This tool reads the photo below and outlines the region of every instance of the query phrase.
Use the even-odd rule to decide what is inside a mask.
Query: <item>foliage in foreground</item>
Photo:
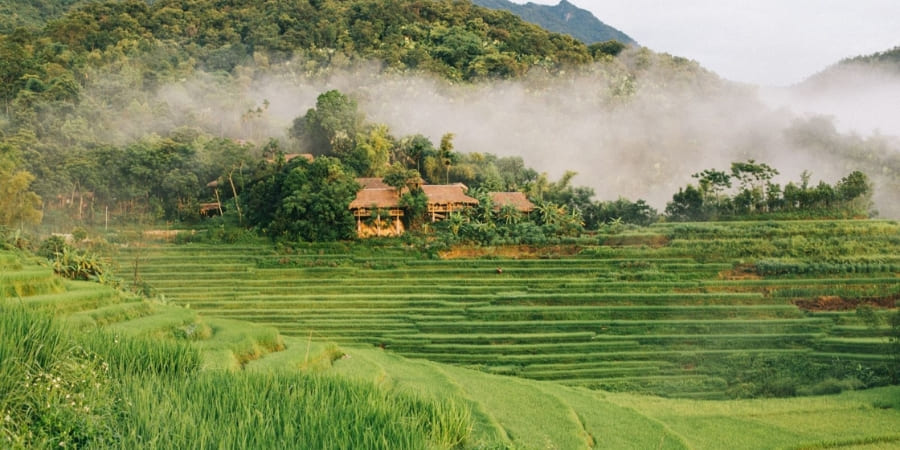
[[[19,307],[0,303],[0,445],[13,448],[88,447],[151,448],[211,448],[219,445],[264,448],[450,448],[464,444],[471,430],[469,410],[449,402],[427,400],[383,389],[368,383],[346,381],[339,378],[297,373],[261,374],[199,371],[200,357],[197,349],[184,342],[117,336],[109,333],[69,334],[53,318]]]

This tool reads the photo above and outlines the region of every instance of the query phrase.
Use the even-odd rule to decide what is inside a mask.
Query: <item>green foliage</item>
[[[307,111],[305,115],[294,120],[291,130],[291,136],[302,141],[307,149],[315,155],[332,155],[342,159],[348,157],[355,148],[358,131],[362,128],[364,117],[358,110],[357,102],[336,90],[331,90],[319,95],[316,102],[316,107]]]
[[[822,117],[814,117],[806,120],[795,120],[790,127],[785,130],[785,136],[791,144],[804,149],[810,149],[820,153],[825,157],[836,157],[847,161],[846,166],[864,174],[877,175],[879,180],[878,191],[884,193],[900,192],[900,157],[894,149],[894,137],[877,134],[866,137],[855,135],[844,135],[838,132],[833,119]],[[866,204],[872,194],[870,185],[870,192],[859,197],[859,204],[851,205],[856,209],[855,214],[864,215],[872,214],[870,206]],[[889,217],[896,216],[898,212],[895,201],[880,202],[881,214]],[[805,181],[799,186],[794,186],[795,191],[805,191],[811,189]],[[798,203],[806,201],[806,206],[815,199],[805,198],[801,195],[794,197]]]
[[[33,174],[18,167],[16,163],[19,158],[18,153],[11,145],[0,142],[0,211],[4,211],[0,218],[0,227],[15,227],[19,228],[24,225],[39,223],[42,217],[41,204],[41,198],[31,190],[31,185],[35,178]]]
[[[614,201],[604,202],[596,202],[585,214],[585,227],[588,229],[594,229],[603,224],[618,226],[625,224],[633,224],[647,227],[658,220],[658,212],[643,200],[639,199],[633,202],[625,198],[620,198]]]
[[[299,157],[277,172],[254,182],[245,198],[248,221],[270,237],[278,239],[313,241],[331,241],[351,238],[354,233],[355,221],[348,208],[358,189],[358,185],[352,175],[347,172],[338,160],[328,157],[318,157],[312,163]]]
[[[383,178],[384,183],[396,189],[401,190],[405,188],[410,189],[414,189],[421,180],[419,173],[414,169],[407,169],[403,164],[396,162],[388,168]]]
[[[766,164],[749,161],[732,163],[730,173],[709,168],[691,176],[699,180],[699,188],[689,184],[676,193],[666,207],[666,215],[672,221],[693,221],[759,217],[764,218],[786,218],[799,219],[822,218],[846,218],[867,217],[873,215],[872,204],[873,187],[867,176],[855,170],[832,186],[823,181],[814,187],[809,187],[809,172],[803,172],[800,187],[792,182],[783,187],[770,181],[779,172]],[[732,180],[737,180],[741,185],[732,197],[725,191],[732,186]]]
[[[3,198],[26,206],[22,213],[2,216],[18,224],[39,220],[38,196],[60,200],[46,205],[49,218],[64,224],[70,219],[90,225],[109,218],[192,221],[199,220],[199,204],[218,198],[205,184],[217,179],[224,197],[239,197],[243,178],[256,178],[256,164],[250,164],[248,150],[268,150],[264,118],[268,111],[268,100],[241,115],[240,130],[226,130],[230,123],[224,119],[208,129],[177,129],[177,124],[208,124],[201,116],[182,117],[156,91],[163,86],[175,86],[197,76],[215,85],[215,90],[232,91],[269,65],[297,61],[307,75],[358,61],[382,60],[389,71],[423,70],[458,79],[519,76],[536,65],[552,71],[591,60],[584,45],[521,22],[510,15],[476,8],[467,3],[356,0],[352,2],[322,1],[311,4],[280,0],[268,2],[262,7],[246,0],[175,2],[169,1],[43,2],[23,4],[10,0],[15,13],[6,19],[42,25],[44,18],[59,17],[35,29],[10,31],[0,37],[0,97],[3,116],[0,144],[25,153],[13,177],[2,177],[28,198],[7,195]],[[334,154],[358,174],[379,175],[388,156],[401,153],[385,127],[362,127],[353,101],[335,92],[325,93],[308,117],[297,119],[293,132],[313,154]],[[409,163],[422,172],[426,158],[436,157],[428,140],[418,137],[407,147]],[[144,128],[108,124],[121,120],[123,124],[153,122],[163,136],[143,135]],[[221,136],[236,134],[257,144],[238,144]],[[235,97],[216,98],[213,104],[234,106]]]
[[[845,59],[840,62],[840,64],[845,65],[861,63],[870,64],[896,64],[900,63],[900,46],[898,46],[886,51],[881,52],[877,52],[873,54],[854,57]]]
[[[605,56],[610,57],[617,56],[628,47],[624,44],[615,40],[610,40],[608,41],[594,43],[589,45],[588,48],[594,58],[599,59]]]
[[[672,201],[667,204],[665,211],[667,216],[674,221],[699,221],[707,219],[703,207],[703,201],[702,192],[689,183],[685,188],[679,188],[679,191],[673,195]]]
[[[60,251],[53,254],[51,260],[51,265],[55,273],[66,278],[74,280],[93,281],[103,284],[117,284],[117,282],[112,276],[112,272],[107,265],[98,255],[82,250],[74,249],[66,245],[62,247]]]
[[[421,228],[425,221],[425,214],[427,210],[427,198],[423,190],[419,188],[407,192],[402,195],[399,201],[400,206],[405,210],[404,219],[406,222],[407,229],[415,231]]]
[[[9,33],[19,27],[38,28],[42,27],[50,20],[58,18],[74,7],[85,2],[84,0],[4,0],[0,5],[0,33]]]

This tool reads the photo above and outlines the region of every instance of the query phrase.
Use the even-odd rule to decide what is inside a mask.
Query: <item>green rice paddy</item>
[[[499,258],[425,259],[411,249],[358,246],[304,246],[295,251],[279,251],[263,246],[160,245],[141,249],[141,281],[153,287],[155,292],[204,315],[244,320],[275,327],[288,336],[310,336],[339,343],[380,346],[402,355],[498,373],[553,380],[572,385],[602,385],[667,396],[723,398],[735,396],[726,383],[684,383],[686,379],[723,378],[723,358],[737,358],[748,352],[782,358],[799,351],[804,359],[826,365],[835,358],[865,362],[884,375],[887,369],[872,361],[885,360],[887,323],[858,329],[852,342],[842,327],[859,323],[853,307],[835,311],[806,310],[797,306],[802,301],[838,296],[851,302],[880,301],[883,306],[899,297],[900,226],[893,221],[813,221],[711,224],[659,224],[643,232],[665,237],[663,246],[609,246],[610,236],[599,236],[575,255],[525,259]],[[657,366],[643,365],[645,379],[618,368],[636,361],[654,361]],[[121,267],[128,267],[134,251],[124,247],[114,258]],[[574,366],[539,367],[559,363],[596,365],[589,372]],[[472,335],[499,337],[495,340],[471,340]],[[519,343],[506,342],[501,336],[518,336]],[[570,336],[564,343],[557,335]]]
[[[140,258],[138,276],[157,298],[145,299],[94,284],[63,281],[33,260],[0,251],[0,394],[0,445],[15,448],[74,446],[129,448],[201,447],[378,448],[891,448],[900,445],[900,389],[889,384],[896,368],[888,338],[888,317],[900,293],[900,277],[895,266],[900,249],[900,224],[880,221],[827,221],[714,224],[661,224],[640,232],[663,246],[642,246],[645,237],[605,236],[581,240],[580,253],[532,258],[422,259],[416,250],[384,243],[308,245],[292,249],[252,246],[155,245],[137,250],[126,246],[111,254],[128,286],[135,258]],[[777,260],[828,270],[772,271],[756,263]],[[858,304],[872,309],[868,316],[857,311]]]

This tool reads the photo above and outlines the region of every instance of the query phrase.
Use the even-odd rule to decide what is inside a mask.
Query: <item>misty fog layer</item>
[[[830,68],[800,84],[789,88],[769,88],[761,90],[761,97],[764,102],[774,108],[787,108],[801,114],[815,113],[833,117],[839,131],[865,134],[876,133],[900,136],[900,70],[872,64],[846,64]]]
[[[676,190],[692,181],[690,175],[708,168],[727,169],[732,161],[752,159],[768,163],[782,172],[775,182],[797,181],[803,169],[811,171],[813,185],[820,180],[832,183],[856,168],[868,173],[876,184],[876,202],[882,216],[900,216],[895,200],[897,192],[884,180],[896,178],[895,168],[883,173],[871,173],[848,159],[788,140],[785,130],[813,109],[809,102],[866,109],[863,100],[881,100],[897,93],[847,98],[840,95],[824,96],[828,90],[762,99],[756,88],[731,84],[682,59],[634,54],[554,77],[538,70],[524,79],[460,85],[420,75],[390,74],[374,64],[311,74],[300,61],[267,68],[244,68],[234,82],[203,73],[162,87],[151,105],[129,105],[127,114],[114,115],[120,122],[110,129],[162,132],[181,125],[200,126],[224,136],[258,142],[274,137],[284,140],[291,122],[314,106],[318,94],[335,88],[356,98],[368,121],[387,124],[396,137],[420,133],[437,143],[443,133],[454,133],[457,152],[488,152],[503,156],[521,156],[526,164],[557,179],[566,169],[579,172],[573,183],[594,188],[597,200],[612,200],[620,196],[644,199],[660,210]],[[887,78],[885,86],[894,90],[900,78]],[[878,117],[897,117],[886,113],[881,102]],[[162,116],[153,111],[161,107],[167,112]],[[900,144],[888,150],[900,154]]]

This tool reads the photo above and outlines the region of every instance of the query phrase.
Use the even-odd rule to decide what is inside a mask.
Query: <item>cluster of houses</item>
[[[465,210],[479,204],[478,200],[466,194],[468,187],[461,183],[442,185],[417,184],[413,186],[398,189],[385,183],[382,178],[356,178],[357,182],[361,187],[349,207],[357,222],[357,235],[362,238],[371,237],[399,236],[405,232],[403,221],[404,211],[400,203],[401,196],[411,188],[421,188],[427,200],[427,217],[432,222],[443,220],[453,212]],[[521,213],[527,214],[534,210],[534,205],[522,192],[490,192],[490,196],[494,210],[498,211],[508,206]],[[199,204],[200,215],[204,217],[222,213],[221,203],[218,197],[218,182],[214,180],[207,185],[215,192],[216,201]],[[302,157],[312,161],[314,156],[310,154],[284,154],[284,160],[289,161],[295,158]],[[267,162],[276,163],[275,158],[270,158]]]
[[[399,189],[388,185],[380,178],[358,178],[357,181],[361,187],[356,196],[349,206],[357,222],[357,235],[362,238],[377,236],[398,236],[404,233],[403,219],[404,211],[400,203],[400,198],[407,188]],[[460,183],[445,185],[419,185],[427,200],[427,215],[431,222],[436,222],[445,218],[452,212],[465,210],[479,204],[478,200],[466,194],[468,188]],[[522,192],[491,192],[490,195],[495,211],[509,205],[522,213],[530,213],[535,207]]]

